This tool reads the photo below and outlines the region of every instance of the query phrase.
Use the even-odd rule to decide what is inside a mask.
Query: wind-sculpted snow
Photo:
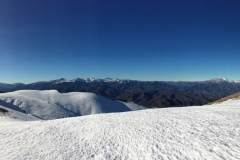
[[[169,160],[173,159],[210,160],[221,160],[219,159],[233,160],[240,159],[240,105],[219,105],[196,107],[153,109],[129,112],[101,114],[47,121],[23,122],[10,122],[0,123],[0,151],[1,159],[15,160],[32,159],[38,160],[67,159],[146,159]]]
[[[45,120],[62,118],[71,117],[101,113],[118,112],[130,111],[130,109],[125,105],[119,102],[111,100],[101,96],[91,93],[71,92],[73,93],[60,93],[55,90],[40,91],[28,90],[24,90],[20,91],[13,92],[0,94],[0,103],[4,104],[4,106],[15,110],[24,112],[28,113]]]

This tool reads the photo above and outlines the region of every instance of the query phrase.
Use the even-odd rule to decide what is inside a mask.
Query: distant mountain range
[[[43,81],[27,84],[18,83],[14,84],[8,84],[0,83],[0,91],[5,92],[30,89],[33,90],[50,90],[55,89],[62,93],[73,92],[89,92],[94,93],[116,100],[120,100],[126,102],[132,101],[140,105],[148,107],[167,107],[182,106],[203,105],[235,93],[240,92],[240,81],[236,80],[231,80],[223,78],[215,78],[210,80],[204,81],[194,81],[196,82],[180,81],[176,82],[172,81],[149,81],[127,80],[112,78],[99,79],[97,78],[83,78],[67,79],[63,78],[55,80],[47,81]]]

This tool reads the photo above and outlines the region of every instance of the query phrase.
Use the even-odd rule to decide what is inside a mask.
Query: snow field
[[[55,120],[26,122],[10,122],[0,123],[0,151],[1,159],[7,159],[11,160],[16,159],[76,159],[157,159],[172,160],[176,159],[207,160],[211,159],[218,160],[222,159],[233,160],[240,159],[240,108],[236,105],[232,105],[219,105],[196,107],[153,109],[129,112],[101,114]]]

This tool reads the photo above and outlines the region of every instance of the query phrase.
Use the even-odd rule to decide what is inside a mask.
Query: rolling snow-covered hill
[[[218,160],[222,159],[233,160],[240,159],[240,99],[236,100],[230,100],[221,104],[217,104],[209,106],[205,106],[156,109],[151,109],[138,111],[119,113],[100,114],[69,118],[55,120],[24,122],[4,122],[0,123],[0,159],[6,159],[11,160],[20,159],[40,159],[55,159],[59,160],[72,159],[159,159],[167,160],[176,159],[196,160],[209,159],[213,159]]]
[[[109,99],[92,93],[83,93],[79,92],[65,93],[60,93],[55,90],[38,91],[32,90],[21,90],[23,91],[18,91],[7,93],[0,93],[0,105],[4,107],[24,113],[27,113],[44,120],[63,118],[94,114],[114,112],[119,112],[130,111],[131,109],[122,103],[115,101]]]

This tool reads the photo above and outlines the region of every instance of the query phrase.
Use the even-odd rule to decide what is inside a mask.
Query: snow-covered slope
[[[38,118],[29,114],[27,114],[14,110],[4,107],[0,105],[0,123],[4,122],[15,121],[31,121],[42,120]]]
[[[233,160],[240,159],[240,107],[238,103],[232,102],[227,105],[213,105],[213,106],[153,109],[121,113],[100,114],[46,121],[24,122],[10,122],[0,123],[0,151],[1,159],[15,160],[30,159],[46,159],[56,159],[60,160],[71,159],[159,159],[167,160],[174,159],[189,159],[194,160],[211,159],[218,160],[222,159]]]
[[[118,112],[130,111],[130,109],[125,105],[119,102],[111,100],[101,96],[91,93],[74,92],[70,93],[60,93],[55,90],[40,91],[28,90],[21,90],[23,91],[18,91],[7,93],[0,93],[0,105],[1,105],[14,110],[28,113],[45,120],[62,118],[71,117],[101,113]]]
[[[224,100],[224,98],[222,99],[223,101],[221,102],[217,102],[212,104],[212,106],[239,106],[240,108],[240,99],[239,93],[233,95],[238,95],[239,97],[236,97],[232,99],[228,99],[224,101]],[[229,97],[231,97],[230,95]]]

